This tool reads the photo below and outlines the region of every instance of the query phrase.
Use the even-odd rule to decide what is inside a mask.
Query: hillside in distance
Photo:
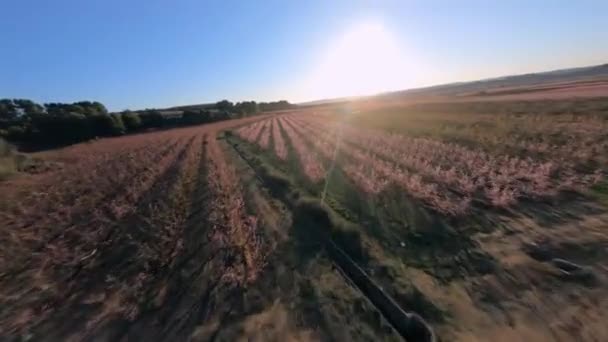
[[[373,98],[378,99],[438,99],[446,97],[475,98],[494,96],[517,95],[520,99],[522,94],[536,93],[545,95],[547,91],[562,91],[567,90],[569,95],[579,96],[581,91],[587,93],[591,90],[594,96],[608,96],[608,63],[599,65],[555,70],[550,71],[498,77],[466,82],[458,82],[420,88],[407,89],[367,96],[324,99],[302,103],[298,105],[313,106],[369,99]],[[577,93],[572,91],[577,88]]]
[[[600,65],[585,67],[563,69],[544,72],[506,76],[475,81],[467,82],[461,82],[422,88],[393,92],[385,94],[390,96],[412,94],[439,95],[470,95],[478,93],[487,92],[491,93],[501,89],[508,89],[525,87],[526,88],[560,84],[587,82],[608,82],[608,63]]]

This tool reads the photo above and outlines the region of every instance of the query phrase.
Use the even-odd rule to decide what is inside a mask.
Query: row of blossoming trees
[[[22,186],[21,192],[14,191],[2,193],[11,204],[0,209],[0,287],[6,290],[0,294],[0,331],[8,337],[44,324],[61,324],[61,317],[71,310],[80,311],[82,299],[105,293],[121,303],[111,309],[96,306],[79,317],[84,323],[79,336],[96,336],[105,332],[99,322],[100,317],[119,317],[134,320],[146,311],[150,296],[155,296],[159,284],[166,282],[158,297],[159,307],[165,299],[184,292],[181,281],[174,284],[168,280],[179,270],[184,270],[185,260],[197,265],[196,271],[183,273],[204,288],[211,285],[216,293],[227,293],[235,286],[243,286],[256,280],[264,265],[268,249],[262,239],[257,218],[246,211],[245,200],[238,173],[216,139],[212,125],[102,140],[91,144],[79,144],[54,152],[53,159],[71,166],[40,175]],[[66,331],[55,328],[51,339],[62,340]],[[44,279],[46,286],[39,286],[38,279]],[[190,280],[183,284],[191,291]],[[127,259],[124,255],[126,250],[132,251]]]
[[[326,175],[328,163],[340,156],[338,165],[356,187],[370,196],[377,196],[392,185],[396,185],[410,196],[436,211],[449,216],[458,216],[466,213],[475,205],[509,208],[524,199],[540,200],[556,196],[561,193],[581,191],[601,180],[602,174],[600,170],[582,172],[573,164],[555,160],[542,160],[529,157],[501,154],[493,154],[484,150],[466,147],[454,143],[421,137],[414,137],[354,126],[322,115],[299,115],[295,114],[268,119],[241,128],[236,132],[240,137],[270,151],[270,138],[274,143],[274,152],[281,159],[287,159],[287,141],[291,144],[304,172],[312,183],[320,182]]]

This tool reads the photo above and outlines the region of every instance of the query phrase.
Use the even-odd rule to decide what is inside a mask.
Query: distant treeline
[[[266,102],[246,101],[234,103],[227,100],[223,100],[213,104],[208,104],[184,106],[171,108],[177,110],[194,110],[214,108],[218,110],[230,112],[239,115],[248,115],[263,112],[292,109],[298,107],[284,100],[273,102]]]
[[[240,102],[235,104],[225,99],[214,104],[199,108],[195,106],[186,107],[182,110],[168,110],[148,109],[137,111],[126,110],[119,113],[109,113],[105,106],[98,102],[84,101],[72,103],[47,103],[42,105],[26,99],[0,99],[0,137],[4,137],[8,140],[36,147],[56,146],[75,143],[99,137],[115,136],[152,129],[160,129],[200,124],[257,114],[261,111],[266,111],[291,108],[294,106],[285,101],[266,103],[257,103],[253,101]]]

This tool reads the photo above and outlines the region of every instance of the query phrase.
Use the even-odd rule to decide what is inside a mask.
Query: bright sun
[[[376,93],[389,90],[402,89],[412,84],[415,77],[415,68],[413,56],[406,56],[395,39],[382,25],[375,23],[365,23],[357,26],[333,41],[318,65],[303,84],[306,97],[313,98],[320,98],[363,95]]]

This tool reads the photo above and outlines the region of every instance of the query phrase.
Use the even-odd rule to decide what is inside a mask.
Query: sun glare
[[[332,41],[319,63],[309,75],[307,80],[303,84],[306,97],[313,98],[320,98],[363,95],[372,94],[389,90],[401,89],[412,85],[416,78],[416,63],[413,56],[406,54],[393,36],[383,25],[376,23],[362,23]]]

